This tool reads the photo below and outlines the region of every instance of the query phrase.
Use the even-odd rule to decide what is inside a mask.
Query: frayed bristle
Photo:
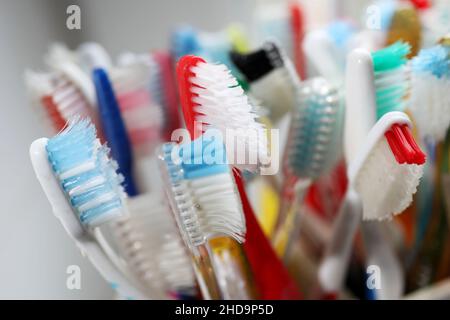
[[[332,87],[323,78],[318,78],[307,82],[302,85],[302,89],[299,94],[298,104],[294,110],[291,121],[288,143],[286,147],[286,152],[288,169],[297,176],[305,178],[316,178],[332,167],[339,157],[342,134],[342,103],[338,91]]]
[[[413,195],[416,191],[423,173],[423,165],[411,164],[399,164],[393,154],[386,139],[382,138],[376,145],[367,158],[356,176],[354,186],[361,198],[363,206],[363,220],[382,220],[392,218],[393,215],[401,213],[411,204]]]
[[[413,114],[421,135],[425,137],[430,137],[440,142],[444,139],[450,124],[450,51],[449,47],[439,45],[428,49],[424,49],[420,51],[418,56],[413,59],[411,65],[412,72],[411,79],[411,101],[410,108]]]
[[[170,210],[162,195],[152,194],[130,199],[130,215],[128,219],[122,221],[115,226],[115,232],[120,241],[121,247],[132,269],[148,288],[159,290],[164,293],[181,291],[195,287],[194,273],[191,266],[189,257],[170,216]]]
[[[410,51],[410,47],[407,43],[398,42],[388,47],[372,53],[375,81],[377,112],[377,117],[380,118],[386,113],[392,111],[401,111],[405,109],[406,105],[406,99],[410,91],[409,74],[409,69],[406,64],[408,55]]]
[[[109,150],[106,146],[102,146],[96,135],[95,127],[90,121],[76,119],[69,122],[68,126],[60,133],[48,141],[47,148],[49,161],[60,183],[72,206],[75,210],[81,223],[88,227],[95,227],[123,216],[125,212],[123,206],[125,194],[121,185],[123,178],[117,174],[117,165],[114,160],[109,158]]]
[[[229,236],[240,242],[243,242],[246,228],[242,208],[234,183],[230,168],[223,164],[189,164],[184,162],[177,166],[172,160],[172,151],[175,144],[164,144],[164,159],[171,182],[170,192],[174,200],[175,210],[178,214],[179,221],[186,240],[194,247],[204,244],[207,239],[219,236]]]
[[[267,155],[267,141],[265,138],[264,125],[256,121],[258,117],[243,90],[238,84],[237,80],[230,72],[226,66],[200,62],[189,69],[194,76],[189,79],[191,84],[190,90],[193,94],[192,100],[194,116],[194,121],[202,125],[202,131],[212,128],[218,129],[222,133],[222,137],[228,141],[236,141],[236,146],[245,146],[245,148],[234,148],[231,146],[227,146],[227,150],[229,159],[257,159],[259,163],[253,164],[248,161],[237,161],[236,166],[240,169],[244,169],[253,171],[258,168],[260,160]],[[233,134],[233,139],[228,139],[230,134]]]

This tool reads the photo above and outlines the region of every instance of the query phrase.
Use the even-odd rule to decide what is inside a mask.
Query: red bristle
[[[401,129],[406,139],[411,147],[414,151],[414,155],[412,161],[414,163],[420,165],[425,163],[426,161],[426,156],[425,154],[420,148],[417,144],[414,138],[410,129],[407,125],[402,125]]]
[[[390,130],[385,133],[385,136],[387,140],[391,150],[395,157],[398,163],[401,164],[405,163],[406,161],[402,152],[397,143],[397,141],[395,137],[393,132]]]
[[[197,131],[194,125],[195,123],[195,114],[194,107],[193,98],[195,95],[191,90],[192,85],[190,78],[196,75],[189,70],[200,62],[206,63],[206,61],[199,57],[192,55],[188,55],[182,57],[178,62],[176,71],[177,75],[177,79],[179,91],[179,95],[185,122],[186,127],[190,134],[192,139],[196,139],[203,132],[197,132]]]
[[[408,126],[404,125],[395,124],[384,134],[392,151],[398,163],[403,164],[403,163],[412,164],[423,164],[425,161],[425,155],[418,146],[415,141]]]
[[[298,74],[301,79],[306,79],[306,71],[305,60],[301,46],[304,36],[304,19],[302,11],[300,5],[296,2],[291,3],[289,8],[290,12],[290,20],[292,36],[293,55],[296,69]]]
[[[64,119],[61,115],[58,109],[56,104],[55,104],[52,96],[50,95],[46,95],[41,98],[41,102],[49,117],[55,130],[58,131],[62,130],[65,126],[66,125],[66,121]]]
[[[406,162],[409,164],[413,163],[414,154],[415,152],[411,147],[408,141],[405,137],[402,130],[400,125],[396,124],[391,127],[391,128],[397,141],[397,145],[398,145],[403,154],[406,159]]]

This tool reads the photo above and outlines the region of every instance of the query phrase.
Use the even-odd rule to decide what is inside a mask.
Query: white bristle
[[[133,145],[133,148],[140,153],[147,154],[151,153],[158,139],[163,123],[163,114],[161,106],[157,104],[151,96],[149,91],[150,79],[150,75],[149,64],[139,60],[132,60],[135,62],[129,61],[127,65],[117,69],[112,72],[112,79],[114,88],[125,124]]]
[[[31,70],[26,70],[24,76],[26,88],[30,99],[33,103],[39,102],[42,96],[49,94],[52,90],[51,79],[51,74],[47,73],[40,72],[36,72]]]
[[[196,95],[193,99],[196,106],[194,111],[198,113],[196,120],[202,123],[204,131],[210,127],[220,130],[224,138],[227,137],[227,129],[236,130],[234,137],[238,144],[245,146],[245,150],[238,148],[232,148],[227,145],[227,151],[229,159],[259,159],[267,155],[267,144],[261,137],[261,130],[265,128],[262,124],[256,121],[258,117],[243,90],[238,84],[237,80],[231,73],[226,66],[221,64],[217,65],[206,63],[200,63],[190,70],[196,75],[190,79],[193,85],[191,89]],[[249,164],[235,163],[239,169],[256,170],[259,164]],[[249,135],[250,131],[260,134]]]
[[[63,74],[59,74],[55,77],[54,81],[52,94],[54,102],[55,102],[61,115],[64,119],[68,120],[76,116],[80,116],[81,118],[88,117],[91,115],[92,108],[86,98],[77,86],[65,76]]]
[[[363,220],[379,220],[388,219],[404,210],[411,204],[413,195],[416,191],[421,177],[423,173],[423,165],[398,164],[388,144],[387,140],[383,137],[377,144],[368,156],[366,160],[355,178],[354,186],[361,198],[363,205]]]
[[[73,63],[73,62],[77,63],[77,55],[73,52],[65,45],[61,43],[54,43],[50,45],[48,53],[45,55],[44,59],[47,64],[51,67],[58,65],[62,63],[69,62]]]
[[[403,111],[408,106],[409,102],[407,98],[410,91],[410,69],[409,65],[404,65],[390,71],[375,72],[374,76],[375,78],[375,85],[377,93],[377,108],[380,115],[390,111]],[[385,94],[383,96],[379,96],[380,92]]]
[[[446,79],[445,77],[439,78],[430,73],[412,73],[412,79],[411,102],[410,107],[419,130],[421,136],[433,138],[436,142],[444,140],[446,134],[450,124],[450,79]]]
[[[148,194],[136,198],[130,199],[129,204],[131,209],[129,218],[117,224],[115,231],[128,262],[133,270],[148,288],[169,292],[178,291],[195,287],[194,275],[189,258],[177,231],[167,203],[165,203],[163,195],[157,194]]]

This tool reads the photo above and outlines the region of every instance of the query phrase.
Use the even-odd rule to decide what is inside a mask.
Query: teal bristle
[[[317,78],[304,83],[299,98],[299,102],[293,112],[290,129],[290,134],[287,149],[287,161],[288,169],[298,177],[309,178],[316,178],[331,168],[338,158],[341,150],[340,146],[342,137],[342,104],[337,90],[329,86],[325,80],[321,78]]]
[[[387,47],[372,53],[373,64],[375,72],[386,71],[392,70],[400,67],[404,65],[407,61],[407,56],[410,52],[411,48],[409,44],[399,41]]]
[[[116,218],[124,214],[123,205],[125,195],[122,187],[123,177],[116,172],[118,168],[116,162],[109,158],[109,150],[106,146],[102,146],[97,138],[94,125],[88,120],[77,120],[72,121],[62,132],[49,140],[46,148],[49,161],[63,190],[77,214],[80,221],[85,227],[93,227]]]
[[[403,111],[406,105],[405,100],[409,90],[409,85],[407,69],[406,70],[407,56],[410,52],[410,45],[403,42],[397,42],[392,45],[372,53],[373,64],[375,81],[377,113],[377,119],[381,118],[385,113],[393,111]]]

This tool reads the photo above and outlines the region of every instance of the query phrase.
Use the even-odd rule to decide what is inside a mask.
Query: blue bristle
[[[430,73],[439,78],[445,77],[446,78],[450,78],[450,48],[442,45],[437,45],[430,48],[422,49],[416,57],[412,59],[412,68],[413,72],[421,72]]]
[[[181,167],[183,170],[185,179],[193,179],[229,172],[229,168],[226,156],[225,148],[223,143],[212,139],[211,140],[201,137],[187,144],[181,145],[180,154],[182,160]]]
[[[116,173],[117,164],[108,157],[108,150],[105,146],[101,146],[97,138],[94,125],[87,120],[73,120],[65,130],[49,140],[46,147],[49,161],[57,177],[60,181],[61,186],[79,217],[81,223],[86,226],[96,226],[99,221],[103,221],[104,215],[110,215],[109,220],[122,215],[123,199],[124,194],[121,184],[123,178]],[[89,208],[81,208],[92,200],[101,200]],[[77,167],[81,169],[67,177],[68,171]],[[84,185],[95,179],[99,179],[97,184]],[[81,191],[75,194],[70,193],[78,187]],[[83,168],[82,165],[90,165]],[[106,199],[107,194],[111,196]]]
[[[291,123],[288,151],[288,165],[291,171],[296,175],[300,177],[311,178],[315,178],[323,173],[333,165],[339,156],[341,137],[341,127],[342,116],[340,99],[336,91],[327,87],[327,83],[322,79],[318,79],[305,83],[300,99],[299,103],[294,111]]]
[[[120,172],[125,178],[124,184],[125,190],[129,196],[134,196],[138,194],[136,186],[132,174],[132,162],[133,164],[131,145],[127,134],[125,125],[121,115],[118,103],[112,86],[108,76],[105,70],[99,68],[93,71],[93,80],[96,90],[101,124],[107,141],[111,149],[112,156],[118,163]]]

